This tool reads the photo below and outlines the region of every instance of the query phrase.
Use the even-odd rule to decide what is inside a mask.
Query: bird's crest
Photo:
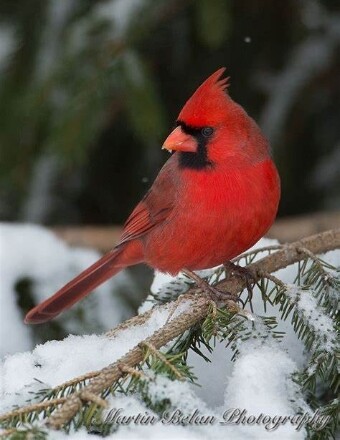
[[[222,117],[225,117],[227,108],[232,101],[231,100],[226,92],[226,90],[229,85],[229,77],[221,78],[226,69],[224,66],[215,72],[203,82],[185,104],[179,115],[178,119],[184,121],[186,124],[195,126],[212,125],[220,121]]]
[[[206,89],[210,87],[214,87],[220,90],[220,91],[224,91],[228,88],[229,84],[228,82],[230,78],[231,77],[227,77],[221,78],[224,73],[227,69],[224,67],[222,67],[215,72],[203,82],[199,89]]]

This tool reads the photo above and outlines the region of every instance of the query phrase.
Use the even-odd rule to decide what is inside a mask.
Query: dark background
[[[0,0],[0,216],[1,220],[57,224],[121,224],[149,186],[167,156],[160,148],[184,102],[204,79],[219,67],[226,66],[231,79],[229,93],[259,124],[269,138],[282,180],[282,199],[279,216],[287,216],[323,210],[330,211],[340,208],[340,14],[338,1],[206,0],[116,0],[106,1],[82,0]]]

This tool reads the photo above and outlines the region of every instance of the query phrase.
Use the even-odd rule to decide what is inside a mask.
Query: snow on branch
[[[0,416],[0,422],[23,416],[34,410],[34,404],[42,406],[44,410],[52,407],[53,412],[44,412],[44,422],[49,428],[59,429],[68,424],[86,404],[91,403],[101,407],[106,405],[103,397],[108,390],[118,386],[120,380],[129,377],[142,382],[145,387],[144,373],[134,369],[148,358],[149,364],[162,365],[174,378],[190,377],[190,372],[184,364],[176,361],[179,357],[173,356],[168,358],[162,353],[156,352],[162,347],[189,331],[204,320],[204,332],[212,337],[218,330],[213,323],[223,324],[226,329],[231,322],[231,317],[242,311],[232,301],[226,301],[227,308],[225,312],[217,308],[207,296],[193,286],[186,293],[170,303],[159,305],[139,316],[132,318],[105,335],[101,336],[92,336],[93,341],[86,347],[85,341],[78,340],[77,345],[84,344],[86,355],[92,359],[95,365],[100,354],[96,352],[96,346],[101,344],[101,356],[105,358],[105,349],[116,351],[116,361],[103,368],[80,376],[56,387],[50,391],[51,400],[44,399],[26,407],[21,407]],[[340,228],[306,238],[288,245],[281,246],[277,249],[268,249],[271,253],[267,256],[246,266],[253,275],[256,282],[260,283],[266,279],[272,280],[278,291],[278,295],[284,295],[283,286],[270,274],[298,262],[304,262],[301,272],[305,271],[312,281],[319,275],[331,285],[332,281],[326,277],[315,255],[340,248]],[[237,277],[218,281],[215,285],[219,290],[239,295],[244,288],[244,283]],[[272,324],[271,318],[264,319],[258,330],[260,338],[267,337]],[[239,328],[237,324],[228,328],[228,333],[221,336],[235,344],[234,337]],[[320,345],[315,344],[313,356],[320,362]],[[306,268],[307,260],[316,266],[314,272],[307,273],[310,269]],[[281,314],[288,314],[292,306],[287,301]],[[297,294],[290,290],[286,295],[288,299],[296,300]],[[185,341],[177,339],[178,349],[183,352]],[[299,311],[309,306],[299,300]],[[125,341],[117,352],[116,347],[120,339]],[[60,389],[65,390],[61,400],[57,400]],[[271,338],[281,337],[273,332]],[[305,371],[305,380],[311,379]],[[296,316],[296,326],[302,325],[298,321]],[[292,369],[287,363],[287,371]],[[75,384],[83,384],[78,388]],[[123,347],[125,351],[119,354]],[[333,360],[328,358],[333,366]],[[200,350],[197,345],[195,350]],[[332,306],[327,303],[326,307]]]

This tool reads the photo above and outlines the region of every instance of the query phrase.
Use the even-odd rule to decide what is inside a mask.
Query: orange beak
[[[187,134],[183,132],[182,128],[179,126],[174,129],[166,139],[161,149],[166,149],[169,151],[196,152],[197,152],[197,144],[195,140],[192,136]]]

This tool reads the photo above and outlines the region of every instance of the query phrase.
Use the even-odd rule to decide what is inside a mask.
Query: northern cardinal
[[[272,224],[276,216],[280,195],[280,182],[278,173],[270,155],[267,141],[256,124],[239,105],[234,102],[227,93],[228,78],[221,78],[226,68],[221,68],[206,79],[185,104],[178,117],[176,127],[166,139],[162,148],[175,152],[165,164],[149,190],[127,219],[119,243],[108,253],[49,298],[31,310],[25,318],[25,323],[42,323],[55,317],[91,292],[96,287],[126,267],[143,262],[163,272],[175,274],[182,270],[193,271],[212,267],[228,261],[249,248],[263,236]]]

